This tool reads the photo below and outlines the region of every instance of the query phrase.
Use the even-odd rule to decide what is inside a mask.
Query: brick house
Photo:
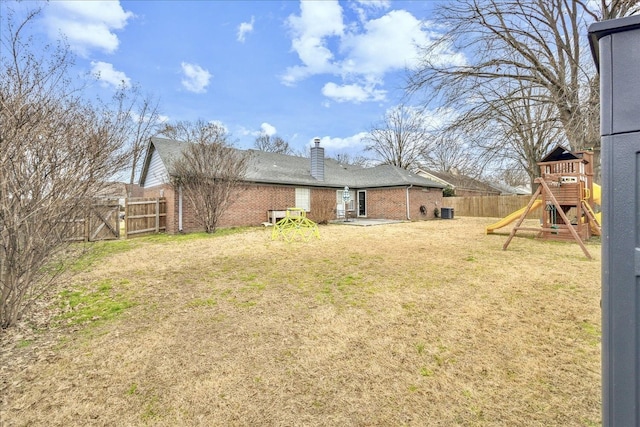
[[[292,156],[255,150],[246,150],[249,160],[244,182],[235,192],[231,204],[220,220],[218,227],[259,225],[267,221],[275,221],[289,207],[304,208],[309,218],[318,222],[344,217],[343,193],[346,186],[351,199],[346,203],[347,215],[360,218],[407,220],[433,219],[433,209],[442,206],[442,189],[444,185],[390,165],[367,167],[340,164],[336,160],[324,158],[324,149],[317,138],[309,158]],[[150,141],[141,173],[140,184],[145,197],[164,196],[167,200],[167,233],[198,231],[202,229],[197,223],[188,204],[183,201],[180,188],[175,188],[169,183],[168,166],[172,160],[180,157],[186,143],[168,139],[153,137]]]

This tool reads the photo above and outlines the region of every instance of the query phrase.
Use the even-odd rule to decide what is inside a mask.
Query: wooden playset
[[[541,238],[557,240],[575,240],[580,246],[587,257],[592,258],[583,242],[593,235],[600,235],[601,230],[597,216],[594,211],[593,153],[589,151],[583,151],[571,152],[559,146],[538,163],[540,170],[540,177],[533,181],[538,184],[538,188],[512,230],[503,247],[505,251],[512,239],[518,231],[536,231]],[[521,225],[534,205],[541,205],[542,211],[541,228],[524,227]]]

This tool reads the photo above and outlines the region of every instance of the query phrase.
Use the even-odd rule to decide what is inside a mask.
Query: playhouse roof
[[[555,149],[551,151],[548,155],[541,160],[540,163],[552,162],[570,160],[577,160],[582,158],[582,156],[578,154],[572,152],[559,144]]]

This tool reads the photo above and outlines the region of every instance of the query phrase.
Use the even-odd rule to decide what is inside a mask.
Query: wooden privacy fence
[[[166,231],[166,216],[167,208],[166,199],[164,198],[130,198],[125,200],[125,229],[126,237],[155,233],[162,231]]]
[[[530,194],[520,196],[483,196],[461,197],[447,197],[443,198],[443,207],[450,207],[454,208],[454,216],[487,217],[491,217],[502,218],[522,208],[526,207],[531,198]],[[536,219],[541,217],[540,208],[530,210],[527,218],[532,219]]]
[[[75,241],[93,241],[119,239],[120,235],[120,230],[119,215],[120,205],[118,200],[104,199],[96,199],[87,204],[87,208],[81,210],[85,213],[65,223],[70,224],[69,236],[68,240]]]

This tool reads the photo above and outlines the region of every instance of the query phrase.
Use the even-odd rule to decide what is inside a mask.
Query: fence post
[[[155,205],[155,232],[158,233],[159,231],[159,223],[160,215],[159,202],[159,198],[156,198]]]
[[[124,229],[125,227],[124,238],[127,239],[128,237],[128,232],[129,226],[128,228],[129,214],[129,197],[125,198],[125,206],[124,213],[125,211],[124,222]]]
[[[119,241],[120,237],[120,207],[119,200],[115,200],[114,203],[117,206],[116,211],[115,222],[116,236]]]
[[[91,216],[91,212],[90,208],[86,205],[84,207],[84,233],[83,240],[87,243],[90,239],[90,232]]]

